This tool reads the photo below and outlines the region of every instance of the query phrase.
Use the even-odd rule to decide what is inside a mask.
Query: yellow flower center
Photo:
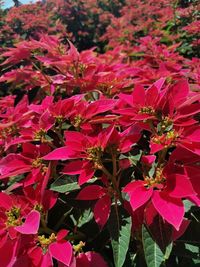
[[[36,210],[40,212],[41,214],[43,211],[43,206],[41,204],[37,204],[34,206],[34,210]]]
[[[168,140],[174,141],[178,138],[179,134],[174,130],[172,130],[168,132],[167,131],[166,138]]]
[[[157,135],[153,137],[152,138],[152,142],[157,144],[161,144],[165,146],[166,147],[170,147],[175,146],[175,142],[179,136],[178,132],[176,132],[176,131],[172,129],[173,130],[168,131],[168,132],[161,135]]]
[[[79,244],[73,246],[74,249],[76,253],[82,252],[82,248],[85,246],[85,242],[80,241]]]
[[[148,177],[148,176],[144,178],[145,182],[145,186],[149,187],[147,188],[151,187],[155,187],[160,184],[164,184],[166,180],[166,179],[163,174],[163,169],[161,168],[157,168],[155,172],[155,173],[154,177]]]
[[[161,129],[164,130],[168,127],[172,125],[173,122],[172,121],[169,117],[166,116],[166,118],[165,116],[161,122]]]
[[[83,120],[80,114],[79,114],[75,116],[72,122],[72,123],[76,129],[77,128],[81,125],[81,124]]]
[[[39,158],[37,158],[32,161],[32,165],[35,169],[36,168],[42,167],[43,163],[42,165],[42,159],[38,157]]]
[[[46,130],[42,129],[41,129],[37,131],[36,131],[34,135],[34,141],[39,141],[44,142],[45,140]]]
[[[45,235],[38,236],[38,241],[40,246],[45,250],[47,249],[50,244],[56,241],[56,236],[53,232],[47,239],[45,236]]]
[[[12,207],[9,211],[5,211],[7,212],[5,213],[7,217],[6,225],[7,227],[10,226],[17,226],[21,224],[21,219],[19,218],[20,216],[20,208],[18,208],[14,206],[15,207]]]
[[[61,115],[57,116],[56,115],[56,119],[55,117],[57,123],[60,124],[64,121],[64,117]]]
[[[139,111],[139,114],[143,114],[154,115],[155,113],[155,112],[154,108],[150,106],[145,106],[147,107],[141,107]]]
[[[2,138],[6,138],[11,135],[14,136],[16,136],[18,133],[18,129],[17,125],[14,124],[6,128],[2,129],[1,129],[0,133],[0,137]]]
[[[88,148],[87,151],[88,156],[87,159],[94,162],[95,166],[95,168],[98,168],[99,165],[101,165],[101,159],[102,153],[103,151],[101,147],[90,147],[92,148]]]

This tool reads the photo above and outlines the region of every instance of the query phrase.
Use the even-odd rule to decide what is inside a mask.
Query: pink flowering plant
[[[47,29],[46,20],[51,20],[52,13],[58,10],[65,13],[67,9],[62,1],[56,3],[47,1],[42,7],[38,16],[41,31],[41,14],[48,13],[44,21],[44,30],[36,36],[19,41],[13,45],[2,49],[1,57],[0,140],[0,267],[131,267],[159,267],[200,266],[200,226],[200,117],[200,62],[198,57],[188,58],[180,51],[183,45],[175,40],[181,41],[179,34],[171,34],[167,14],[171,20],[176,18],[171,5],[162,10],[153,5],[154,1],[140,1],[142,6],[127,2],[120,11],[115,10],[108,12],[108,18],[113,21],[101,39],[109,38],[110,49],[103,53],[97,53],[95,47],[79,52],[74,44],[60,35],[50,35],[56,28]],[[115,25],[126,28],[126,18],[140,14],[146,9],[146,24],[139,23],[144,19],[138,19],[138,25],[131,24],[118,40],[115,31]],[[96,2],[88,1],[87,5],[81,2],[82,14],[93,5],[94,17],[96,11],[100,22],[103,15],[96,7]],[[26,8],[31,12],[31,5],[16,8],[23,20]],[[195,31],[197,22],[184,27],[191,34]],[[189,11],[186,7],[177,10],[182,16]],[[121,7],[121,1],[114,1],[114,7]],[[153,11],[156,12],[154,25],[151,25]],[[80,45],[82,35],[77,33],[79,39],[74,41]],[[50,3],[56,10],[45,10]],[[37,34],[37,25],[33,24],[32,30]],[[162,41],[168,30],[167,41]],[[103,9],[111,7],[104,2]],[[71,9],[77,5],[70,2]],[[160,27],[156,32],[155,23]],[[173,27],[180,25],[181,19]],[[37,4],[33,4],[34,10],[37,9]],[[130,7],[134,12],[130,14]],[[57,27],[61,26],[58,20]]]

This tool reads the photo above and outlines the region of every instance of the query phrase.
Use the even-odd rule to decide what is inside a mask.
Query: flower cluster
[[[24,40],[4,50],[2,57],[0,82],[1,86],[0,109],[0,255],[1,267],[18,267],[22,266],[45,267],[83,267],[133,266],[150,266],[150,262],[160,260],[159,266],[167,259],[172,267],[182,263],[175,250],[180,246],[178,240],[196,223],[199,227],[200,185],[200,123],[200,62],[198,58],[186,58],[178,52],[180,44],[173,42],[178,35],[168,35],[171,43],[163,42],[166,33],[161,28],[171,27],[167,22],[175,16],[172,7],[162,0],[159,7],[153,1],[129,1],[119,10],[121,1],[114,1],[113,10],[105,14],[96,9],[97,1],[81,2],[74,6],[82,9],[82,14],[93,5],[93,10],[97,12],[99,19],[107,15],[114,23],[108,27],[102,39],[110,37],[109,45],[115,47],[102,54],[95,52],[95,48],[79,51],[68,39],[66,45],[58,35],[50,35],[56,28],[46,31],[47,24],[54,12],[52,8],[43,21],[38,20],[42,33],[37,32],[34,23],[32,28],[27,24],[22,27],[38,34],[35,39]],[[63,14],[71,14],[71,2],[64,4],[47,1],[45,5],[41,3],[11,9],[9,13],[17,16],[16,10],[24,14],[18,16],[26,20],[26,10],[36,15],[38,6],[41,6],[38,17],[45,14],[45,8],[52,6]],[[116,40],[115,30],[127,27],[127,15],[131,21],[139,15],[139,20],[124,32],[123,40]],[[184,28],[192,35],[198,22]],[[138,34],[145,29],[149,29],[145,37]],[[160,253],[156,259],[149,259],[153,253]],[[9,25],[15,19],[6,17]],[[110,6],[105,0],[102,9]],[[156,29],[157,24],[161,25],[159,33]],[[148,18],[154,19],[154,26]],[[141,16],[146,9],[145,17]],[[44,22],[44,30],[40,24]],[[138,44],[132,45],[135,40]]]

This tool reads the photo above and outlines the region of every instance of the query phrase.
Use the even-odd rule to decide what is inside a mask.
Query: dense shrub
[[[199,250],[200,242],[199,220],[200,190],[199,184],[200,174],[200,116],[200,61],[198,57],[199,12],[198,1],[127,1],[78,1],[50,0],[43,3],[24,5],[6,10],[0,10],[2,19],[0,33],[1,42],[0,113],[0,267],[19,267],[23,266],[44,267],[56,266],[63,267],[108,267],[196,266],[200,264]]]

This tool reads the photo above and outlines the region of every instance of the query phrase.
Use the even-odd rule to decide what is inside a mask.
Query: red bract
[[[43,163],[42,160],[42,156],[50,151],[50,148],[46,145],[34,145],[30,143],[25,143],[27,144],[23,144],[23,150],[21,154],[15,154],[11,153],[6,156],[5,158],[1,159],[0,164],[0,172],[1,174],[0,179],[4,179],[5,178],[22,174],[29,172],[31,172],[33,176],[35,176],[41,172],[46,172],[47,168]]]
[[[145,90],[142,86],[138,85],[134,88],[133,93],[130,95],[123,94],[119,94],[119,98],[121,101],[119,108],[116,112],[122,115],[123,115],[123,119],[130,121],[129,124],[134,123],[137,121],[141,121],[151,119],[155,119],[156,117],[156,110],[158,110],[161,104],[162,99],[165,93],[165,90],[161,90],[163,83],[164,85],[165,79],[161,79],[158,81],[152,86],[145,91]],[[125,109],[121,108],[121,107],[125,102]],[[126,108],[126,104],[128,105]]]
[[[81,267],[98,266],[106,267],[108,266],[106,262],[104,260],[100,254],[93,252],[87,252],[85,253],[80,253],[76,259],[76,267],[83,266]]]
[[[0,193],[0,201],[1,207],[0,205],[1,221],[1,246],[5,246],[4,245],[7,241],[11,239],[12,240],[18,237],[19,233],[22,234],[36,234],[39,228],[40,218],[40,214],[38,211],[34,210],[31,211],[31,207],[30,207],[29,203],[26,203],[26,199],[23,197],[15,197],[12,195],[10,196],[4,193]],[[25,219],[25,222],[23,222],[23,219]]]
[[[34,266],[44,266],[42,267],[49,266],[53,266],[53,258],[66,265],[66,266],[70,266],[71,261],[73,256],[72,252],[72,248],[71,244],[67,241],[64,240],[69,231],[65,230],[60,230],[57,235],[56,235],[52,233],[47,239],[44,235],[40,236],[40,235],[34,237],[32,244],[32,245],[28,250],[28,256],[31,260],[33,262]]]
[[[42,116],[35,116],[31,122],[30,123],[29,127],[23,127],[20,132],[21,136],[21,138],[26,140],[27,141],[40,141],[43,143],[48,142],[45,137],[47,135],[47,131],[53,127],[55,121],[54,119],[48,111],[45,111],[45,112],[40,115]]]
[[[113,109],[115,104],[115,100],[105,99],[101,99],[99,100],[94,101],[96,102],[89,103],[85,101],[82,101],[78,103],[74,106],[74,110],[71,112],[70,119],[72,125],[77,129],[81,128],[84,132],[88,133],[93,132],[95,128],[94,124],[100,122],[101,124],[105,122],[109,122],[113,121],[115,117],[110,118],[103,115],[102,114],[108,111]]]
[[[0,267],[19,267],[23,266],[40,267],[92,267],[154,265],[178,266],[196,264],[199,258],[198,251],[198,238],[200,195],[199,175],[200,137],[199,123],[200,119],[200,66],[198,46],[198,1],[152,0],[147,1],[135,0],[90,0],[86,1],[62,0],[46,0],[34,4],[22,5],[4,11],[0,9],[1,24],[0,35],[2,57],[0,62],[2,74],[0,78],[0,238]]]
[[[197,192],[196,193],[192,185],[192,184],[187,175],[176,173],[171,173],[172,168],[169,164],[170,167],[166,166],[166,169],[156,169],[153,177],[144,177],[144,181],[134,181],[126,185],[123,191],[127,193],[130,197],[130,203],[133,210],[135,210],[151,200],[154,207],[157,211],[162,217],[164,219],[171,224],[178,230],[183,220],[184,212],[184,207],[182,202],[182,198],[188,198],[196,196]]]
[[[90,185],[92,186],[88,186],[81,190],[82,191],[78,194],[77,199],[82,200],[97,200],[96,204],[95,204],[93,212],[94,212],[94,217],[96,222],[99,226],[100,228],[104,228],[103,227],[107,221],[110,213],[111,202],[112,192],[114,195],[114,190],[111,189],[113,188],[104,188],[100,186],[96,185]]]
[[[29,125],[29,121],[31,116],[31,112],[28,109],[28,99],[26,95],[15,107],[13,102],[12,105],[9,105],[3,109],[0,115],[1,120],[0,127],[1,132],[0,133],[0,139],[4,146],[4,150],[7,150],[10,146],[13,141],[17,139],[18,140],[22,141],[21,137],[19,136],[19,132],[18,132],[21,127],[25,125]]]
[[[72,159],[76,160],[66,164],[63,173],[74,175],[75,174],[79,174],[79,184],[81,185],[88,181],[88,180],[92,178],[96,170],[102,170],[102,161],[103,153],[107,152],[110,153],[109,149],[118,149],[122,152],[126,152],[131,149],[131,145],[137,141],[140,136],[139,132],[131,132],[131,129],[123,133],[118,133],[116,129],[112,125],[103,131],[96,137],[86,136],[79,132],[67,131],[65,133],[66,142],[66,146],[56,149],[47,155],[42,159],[49,160],[67,160]],[[84,160],[78,160],[82,158]]]

